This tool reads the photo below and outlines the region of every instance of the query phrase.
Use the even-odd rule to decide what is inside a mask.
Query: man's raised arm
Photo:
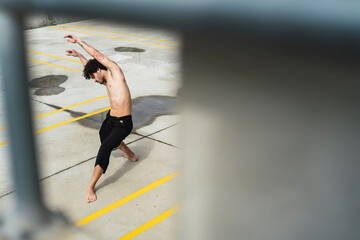
[[[79,38],[78,38],[74,35],[70,34],[72,35],[67,35],[63,38],[68,38],[68,40],[66,41],[73,43],[78,43],[84,50],[98,61],[103,65],[109,70],[111,71],[120,69],[118,65],[113,62],[104,55],[98,51],[90,45],[84,41],[83,41]]]
[[[78,57],[81,61],[84,66],[86,65],[88,61],[84,56],[73,49],[71,50],[66,50],[67,54],[65,55],[70,56]]]

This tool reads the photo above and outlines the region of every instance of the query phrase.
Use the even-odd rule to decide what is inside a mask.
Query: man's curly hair
[[[83,74],[83,75],[85,78],[86,79],[90,79],[92,74],[96,72],[99,68],[105,70],[107,70],[107,68],[100,63],[95,59],[90,59],[84,67]]]

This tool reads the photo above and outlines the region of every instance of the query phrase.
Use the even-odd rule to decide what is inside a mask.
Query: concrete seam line
[[[96,157],[92,157],[88,159],[82,161],[76,164],[61,170],[57,172],[43,178],[38,181],[43,181],[54,176],[59,174],[67,170],[71,170],[70,169],[82,164],[87,162],[97,157],[95,156]]]
[[[179,48],[177,47],[171,47],[160,45],[150,43],[142,42],[134,40],[127,39],[123,38],[116,37],[104,35],[93,33],[86,32],[75,30],[66,29],[62,28],[54,27],[47,27],[50,28],[60,30],[66,31],[75,32],[86,34],[97,36],[110,38],[117,39],[125,41],[128,41],[142,44],[154,46],[159,47],[173,49]]]
[[[153,219],[137,228],[130,232],[124,236],[118,239],[119,240],[128,240],[132,239],[140,234],[150,228],[169,217],[179,210],[179,205],[176,205],[176,206],[170,209],[159,215]]]
[[[161,143],[175,148],[180,149],[182,149],[180,147],[173,145],[169,143],[167,143],[165,142],[154,138],[146,137],[148,139]]]
[[[136,135],[142,136],[140,138],[127,143],[125,144],[128,145],[129,145],[133,143],[146,138],[147,137],[137,134]]]
[[[155,134],[165,130],[172,127],[177,125],[181,123],[179,122],[174,124],[173,124],[169,126],[159,130],[147,135],[144,136],[147,137],[148,137]]]
[[[57,172],[45,177],[41,179],[39,179],[39,182],[43,181],[56,175],[60,174],[60,173],[65,171],[82,164],[91,160],[97,157],[95,156],[96,157],[92,157],[86,160],[80,162],[76,164],[61,170]],[[0,196],[0,200],[3,196],[4,197],[15,192],[16,190],[17,189],[13,190]]]
[[[126,203],[143,194],[164,183],[170,180],[179,175],[180,172],[175,172],[150,184],[143,188],[129,195],[110,205],[90,215],[75,223],[76,226],[81,226],[97,218],[114,209]]]
[[[158,133],[174,126],[179,124],[180,123],[176,123],[174,124],[159,130],[155,132],[148,135],[142,135],[138,133],[135,132],[131,134],[133,134],[141,136],[141,138],[130,142],[126,144],[128,145],[132,144],[132,143],[145,138],[160,142],[171,146],[176,148],[180,148],[179,147],[163,142],[159,140],[148,137],[154,134]]]
[[[15,190],[13,190],[9,192],[4,194],[5,195],[0,196],[0,199],[15,192]]]
[[[128,36],[133,37],[146,39],[156,41],[168,43],[173,44],[179,44],[179,43],[163,40],[162,40],[151,38],[139,36],[128,34],[114,32],[110,31],[102,30],[91,28],[77,26],[66,24],[61,24],[61,26],[64,26],[76,28],[80,28],[90,30],[103,32],[115,34]]]

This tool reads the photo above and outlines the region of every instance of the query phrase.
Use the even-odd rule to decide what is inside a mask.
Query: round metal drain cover
[[[118,47],[114,49],[115,51],[120,52],[140,52],[138,53],[142,52],[145,52],[145,50],[143,49],[131,47]]]

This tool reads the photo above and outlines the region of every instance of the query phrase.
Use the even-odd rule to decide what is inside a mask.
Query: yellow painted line
[[[38,54],[52,57],[65,60],[74,62],[82,64],[82,62],[66,58],[53,55],[39,52],[35,51],[27,50],[25,50],[29,52]]]
[[[179,175],[180,172],[176,172],[174,173],[169,175],[147,186],[143,188],[112,204],[94,213],[75,223],[75,225],[80,226],[81,226],[110,211],[122,205],[139,196],[162,184],[170,180]]]
[[[82,72],[82,70],[76,70],[68,68],[53,64],[44,62],[42,61],[32,59],[28,58],[28,60],[29,60],[40,63],[47,65],[50,65],[51,66],[60,68],[72,71],[78,72]]]
[[[84,115],[80,117],[76,118],[66,121],[50,126],[39,130],[33,133],[35,133],[35,134],[46,131],[50,129],[52,129],[59,126],[65,125],[65,124],[80,120],[87,117],[103,112],[112,109],[109,107],[89,114]]]
[[[118,239],[119,240],[128,240],[132,239],[148,229],[152,227],[165,219],[169,217],[173,214],[178,211],[179,207],[179,205],[176,206],[166,211],[153,219],[137,228],[124,236]]]
[[[50,126],[39,130],[34,132],[34,134],[35,134],[46,131],[65,124],[80,120],[87,117],[103,112],[112,109],[109,107],[89,114],[84,115],[80,117],[76,118],[66,121]],[[3,145],[7,144],[10,141],[8,141],[0,143],[0,146]]]
[[[44,114],[36,117],[33,119],[37,119],[51,114],[58,112],[63,111],[67,109],[71,108],[87,103],[97,100],[107,97],[109,96],[106,95],[104,96],[103,96],[89,100],[76,104],[60,109]]]
[[[1,146],[6,144],[10,141],[4,141],[6,142],[1,142],[0,145]]]
[[[61,26],[65,26],[69,27],[85,29],[90,30],[109,33],[120,35],[128,36],[133,37],[146,39],[156,41],[168,43],[173,44],[179,44],[179,43],[163,40],[162,40],[151,38],[139,36],[127,34],[114,32],[110,31],[96,29],[84,27],[77,26],[66,24],[61,24]]]
[[[104,35],[93,33],[85,32],[76,30],[72,30],[63,28],[53,27],[47,27],[49,28],[61,30],[73,32],[76,32],[86,34],[93,35],[97,36],[110,38],[122,40],[127,41],[143,44],[154,46],[165,48],[174,49],[179,47],[171,47],[160,45],[150,43],[142,42],[134,40],[127,39],[116,37]]]
[[[106,95],[101,97],[100,97],[89,100],[76,104],[60,109],[44,114],[38,116],[33,118],[33,119],[37,119],[48,115],[53,114],[57,112],[58,112],[74,107],[87,103],[97,100],[107,97],[109,96]],[[8,127],[6,126],[1,128],[0,129],[1,130],[2,130]],[[1,147],[1,142],[0,145]]]

